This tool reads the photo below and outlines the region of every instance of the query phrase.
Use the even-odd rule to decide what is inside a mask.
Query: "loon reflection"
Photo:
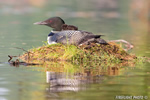
[[[98,82],[102,82],[100,81],[104,78],[101,76],[97,76],[94,78],[90,77],[90,74],[88,73],[86,73],[86,75],[79,73],[71,75],[66,74],[62,72],[51,72],[47,71],[46,74],[46,78],[47,78],[46,82],[50,84],[49,86],[50,86],[47,90],[51,92],[61,92],[68,91],[72,91],[76,92],[80,90],[85,90],[88,84]]]
[[[47,78],[46,82],[49,83],[49,88],[47,88],[47,91],[54,92],[59,92],[72,91],[76,92],[81,90],[85,90],[90,87],[88,86],[92,83],[96,83],[100,84],[105,78],[104,75],[114,76],[115,75],[119,75],[119,68],[117,67],[108,67],[107,70],[101,70],[102,72],[95,74],[89,70],[84,70],[84,73],[80,73],[70,74],[62,72],[53,72],[47,71],[46,74],[46,78]]]

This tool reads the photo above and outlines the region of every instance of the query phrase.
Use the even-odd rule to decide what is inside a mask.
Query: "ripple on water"
[[[3,64],[0,64],[1,67]]]
[[[0,97],[0,100],[8,100],[6,98],[2,97]]]
[[[7,95],[9,91],[8,89],[0,87],[0,95]],[[1,99],[0,98],[0,100],[1,100]]]

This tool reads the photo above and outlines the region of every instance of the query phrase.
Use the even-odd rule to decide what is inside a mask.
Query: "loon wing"
[[[62,31],[58,33],[55,35],[54,35],[56,38],[56,42],[66,44],[76,44],[77,40],[76,38],[78,38],[78,40],[81,36],[81,32],[79,31],[69,30],[65,30],[63,31]]]
[[[72,44],[79,45],[83,43],[89,41],[87,40],[91,40],[95,41],[95,39],[99,39],[102,35],[95,35],[92,33],[84,31],[82,31],[76,30],[78,31],[74,30],[63,30],[65,31],[60,31],[60,32],[55,34],[54,36],[53,34],[53,38],[57,39],[56,40],[56,42],[66,44]],[[100,43],[102,42],[97,42]]]
[[[100,35],[89,34],[87,35],[81,39],[78,43],[79,44],[81,44],[91,39],[93,39],[94,42],[94,39],[100,38],[102,36]]]

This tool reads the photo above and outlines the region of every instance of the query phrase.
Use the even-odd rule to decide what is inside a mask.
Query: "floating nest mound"
[[[117,44],[112,42],[109,42],[108,45],[107,45],[92,43],[89,45],[84,45],[80,46],[70,45],[57,44],[41,46],[42,47],[34,48],[32,49],[20,56],[20,59],[25,60],[23,61],[28,62],[41,63],[47,61],[69,61],[78,63],[89,62],[101,62],[99,61],[108,62],[116,62],[125,61],[129,61],[133,60],[137,58],[135,55],[131,55],[129,54],[122,48]]]

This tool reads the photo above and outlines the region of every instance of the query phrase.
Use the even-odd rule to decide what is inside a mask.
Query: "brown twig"
[[[8,62],[10,62],[11,61],[13,57],[19,57],[17,56],[12,56],[8,55],[9,59]]]
[[[123,50],[127,51],[133,48],[134,47],[133,44],[132,44],[125,40],[121,39],[117,40],[112,40],[108,42],[121,42],[126,44],[125,47],[128,48]]]
[[[10,65],[14,66],[19,67],[19,65],[25,65],[23,66],[34,65],[38,65],[40,64],[32,63],[20,62],[19,59],[14,60],[16,61],[10,61],[14,58],[12,57],[19,57],[17,56],[12,56],[8,55],[9,59],[8,61]]]
[[[28,56],[28,61],[30,58],[30,54],[31,52],[24,49],[23,48],[15,47],[16,49],[20,49],[26,52],[27,52]],[[32,54],[33,54],[33,53],[32,52]]]
[[[22,48],[16,47],[13,48],[24,50],[22,51],[24,51],[28,53],[29,51],[26,50]]]

